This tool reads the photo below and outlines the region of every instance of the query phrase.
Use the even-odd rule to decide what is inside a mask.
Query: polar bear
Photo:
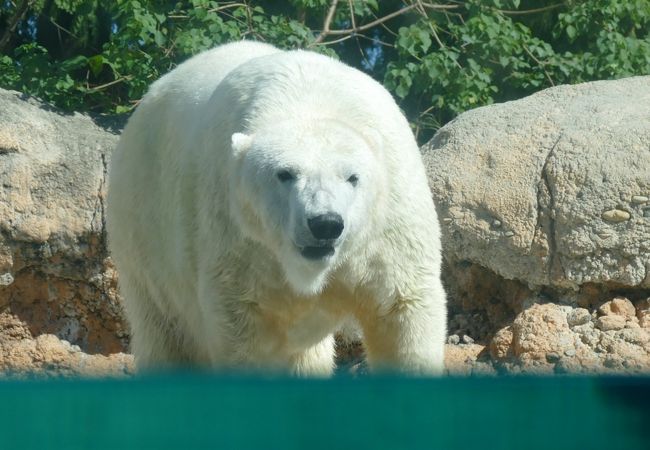
[[[439,225],[418,148],[407,122],[389,93],[369,76],[331,58],[307,51],[282,51],[262,43],[240,42],[221,46],[191,58],[153,84],[127,124],[111,162],[107,211],[108,244],[117,268],[127,316],[132,330],[132,347],[138,367],[148,369],[184,365],[221,369],[258,370],[309,376],[330,376],[334,367],[334,331],[350,317],[360,325],[369,369],[429,375],[442,373],[446,322],[446,299],[440,279],[441,253]]]

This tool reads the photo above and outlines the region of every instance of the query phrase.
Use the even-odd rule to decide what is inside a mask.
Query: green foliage
[[[423,18],[408,28],[402,28],[396,41],[397,57],[387,64],[385,83],[401,100],[415,125],[427,129],[438,127],[460,112],[480,105],[517,98],[553,85],[650,73],[650,0],[616,1],[597,0],[568,2],[546,12],[546,20],[552,24],[552,33],[543,40],[545,24],[514,20],[519,17],[499,8],[518,8],[520,2],[472,0],[464,3],[465,11],[457,15],[438,14]],[[431,44],[433,36],[437,43]]]
[[[242,39],[255,39],[273,42],[284,48],[304,48],[313,38],[311,31],[301,23],[286,16],[267,14],[262,6],[249,7],[242,3],[195,0],[176,2],[137,0],[119,0],[102,5],[97,0],[54,0],[56,16],[50,16],[43,3],[35,8],[32,17],[40,17],[55,24],[58,29],[57,38],[42,42],[38,37],[40,31],[36,25],[37,39],[26,39],[0,57],[0,87],[15,89],[38,96],[68,110],[85,110],[114,113],[128,112],[134,107],[153,81],[188,57],[222,43]],[[63,55],[60,48],[84,42],[76,55]],[[29,16],[23,23],[21,38],[30,32]],[[102,33],[87,24],[104,28],[105,40],[97,42],[96,37]],[[104,24],[99,23],[103,16],[110,18]],[[58,24],[59,20],[68,24],[70,28]],[[110,9],[103,8],[110,3]]]
[[[0,87],[15,89],[41,97],[65,109],[115,113],[129,112],[138,102],[152,81],[192,55],[221,43],[243,39],[266,41],[284,48],[306,48],[331,54],[363,70],[384,83],[406,112],[421,140],[428,138],[433,131],[462,111],[494,102],[514,99],[553,85],[650,73],[650,0],[471,0],[434,3],[391,0],[340,0],[332,11],[332,0],[313,0],[221,2],[205,0],[117,0],[109,3],[96,0],[18,0],[0,2]]]

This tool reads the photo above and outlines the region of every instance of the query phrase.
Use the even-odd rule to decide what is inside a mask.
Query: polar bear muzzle
[[[311,246],[303,247],[300,252],[303,257],[310,260],[319,260],[332,255],[336,252],[335,251],[334,247],[330,245],[326,245],[322,246]]]
[[[318,215],[307,219],[307,226],[313,237],[318,241],[318,245],[311,245],[300,248],[300,252],[303,257],[310,260],[319,260],[334,255],[336,241],[342,234],[344,227],[344,221],[340,214],[332,212]]]

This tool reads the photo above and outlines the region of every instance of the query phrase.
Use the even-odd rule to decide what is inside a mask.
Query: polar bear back
[[[190,159],[185,155],[192,152],[192,135],[201,118],[203,109],[217,87],[227,74],[241,64],[253,58],[278,52],[277,48],[266,44],[253,42],[238,42],[224,45],[197,55],[153,83],[131,118],[112,157],[110,183],[108,226],[109,234],[121,236],[112,242],[114,258],[123,259],[122,266],[138,265],[141,273],[140,279],[146,279],[145,273],[166,274],[160,278],[175,286],[186,277],[189,248],[193,245],[184,230],[190,225],[185,222],[192,206],[181,192],[185,189],[184,184],[192,180],[186,169]],[[163,261],[175,261],[187,267],[170,267]],[[157,278],[152,284],[161,283]]]
[[[159,101],[164,98],[174,101],[177,108],[182,101],[187,107],[194,108],[208,100],[214,91],[227,74],[240,65],[254,58],[279,52],[280,50],[270,45],[262,43],[249,41],[243,41],[220,46],[194,56],[152,84],[141,106]],[[173,110],[177,115],[180,111],[174,108]]]

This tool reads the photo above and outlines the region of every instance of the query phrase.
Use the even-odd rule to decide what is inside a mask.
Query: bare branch
[[[356,29],[356,25],[354,15],[354,9],[353,5],[352,0],[348,0],[348,3],[350,11],[350,18],[353,30],[354,29]]]
[[[440,48],[444,49],[446,47],[439,37],[434,26],[432,25],[430,25],[430,27],[432,34],[434,37]]]
[[[447,5],[433,4],[419,1],[418,3],[422,5],[424,7],[428,9],[439,10],[451,10],[460,8],[461,6],[460,4],[454,5]]]
[[[248,9],[250,8],[246,3],[236,2],[231,2],[215,8],[205,10],[210,13],[216,13],[227,10],[227,9],[231,9],[239,7],[244,7]],[[167,18],[174,19],[189,19],[190,16],[186,14],[174,14],[166,16]],[[197,6],[196,8],[201,8]]]
[[[562,7],[566,5],[566,3],[560,3],[534,9],[524,10],[496,10],[502,13],[508,15],[523,15],[539,13],[548,11]]]
[[[244,2],[245,6],[245,7],[247,22],[248,31],[251,33],[255,32],[253,25],[251,11],[251,9],[247,1]]]
[[[325,19],[322,30],[316,38],[312,44],[317,44],[323,41],[327,36],[330,32],[330,26],[334,16],[338,2],[338,0],[332,0],[332,1]]]
[[[357,46],[359,52],[365,64],[370,68],[371,65],[360,43],[359,39],[359,35],[355,33],[355,42]],[[350,11],[350,17],[352,28],[356,29],[356,24],[354,16],[354,6],[352,0],[348,0],[348,3]]]
[[[378,19],[358,27],[354,28],[339,30],[328,30],[326,34],[329,35],[341,35],[353,33],[356,33],[367,30],[387,21],[399,16],[416,8],[419,5],[413,4],[405,7],[399,10],[382,17]]]
[[[526,45],[523,46],[523,47],[526,53],[537,63],[544,73],[551,85],[551,86],[555,86],[555,84],[549,73],[545,68],[545,63],[544,63],[534,56],[534,54],[530,51]]]
[[[367,30],[394,18],[399,16],[412,10],[418,8],[419,4],[415,3],[407,6],[403,8],[366,24],[354,28],[339,30],[327,30],[323,30],[321,34],[325,33],[327,35],[342,35],[352,33],[356,33]],[[435,5],[422,3],[422,5],[430,9],[454,9],[458,6],[452,5]]]
[[[209,12],[218,12],[227,9],[239,7],[244,7],[249,8],[249,5],[245,3],[232,3],[224,5],[212,9],[206,10]]]
[[[430,22],[432,21],[427,21],[429,27],[432,35],[439,46],[442,49],[446,48],[446,47],[439,37],[436,31],[434,25]],[[422,15],[428,18],[428,15],[425,9],[425,4],[421,0],[417,0],[418,8]]]
[[[123,83],[121,82],[128,81],[134,77],[130,76],[125,76],[120,78],[119,78],[110,82],[100,85],[92,87],[93,88],[88,89],[89,92],[97,92],[105,89],[116,84]]]
[[[329,41],[322,41],[317,43],[313,41],[310,45],[310,47],[313,46],[317,46],[328,45],[337,43],[345,41],[355,37],[357,35],[353,34],[351,34]]]
[[[59,32],[63,31],[63,32],[76,39],[80,39],[76,35],[69,30],[64,27],[60,25],[51,17],[49,17],[50,21],[50,23],[56,27]]]
[[[394,48],[395,46],[389,43],[373,37],[369,37],[363,34],[350,34],[334,40],[321,42],[314,45],[328,45],[337,43],[345,41],[352,38],[360,38],[383,46],[388,47]]]
[[[369,37],[359,33],[358,37],[373,42],[373,43],[382,45],[382,46],[394,48],[395,47],[394,45],[381,40],[375,37]]]

